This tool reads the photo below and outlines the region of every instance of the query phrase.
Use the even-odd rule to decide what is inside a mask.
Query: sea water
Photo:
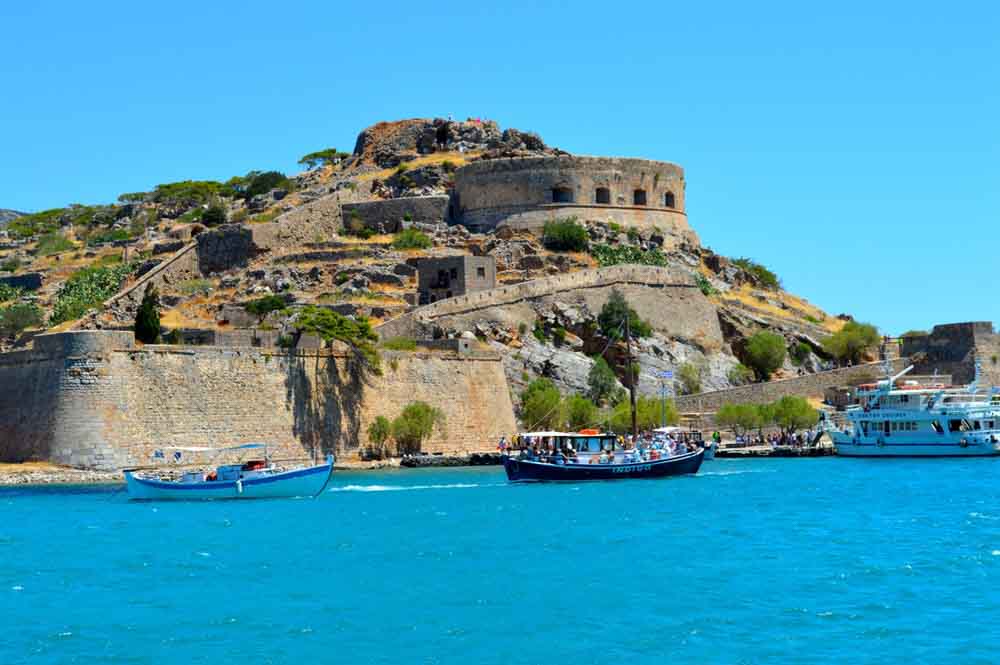
[[[616,663],[998,663],[1000,651],[1000,460],[858,460],[854,459],[708,461],[696,477],[582,484],[510,485],[499,468],[336,473],[333,488],[318,499],[196,503],[129,503],[116,487],[0,490],[0,664],[20,663]]]

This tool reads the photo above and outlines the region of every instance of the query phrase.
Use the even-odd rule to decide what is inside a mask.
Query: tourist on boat
[[[505,437],[502,435],[497,445],[498,450],[501,455],[505,454],[508,445]]]

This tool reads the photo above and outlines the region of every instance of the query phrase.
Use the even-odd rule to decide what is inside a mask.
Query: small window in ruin
[[[670,208],[676,208],[675,201],[675,196],[673,192],[667,191],[664,196],[664,206]]]
[[[458,268],[453,268],[451,269],[450,270],[450,278],[454,280],[458,278],[457,269]]]
[[[571,189],[567,187],[554,187],[552,190],[552,203],[573,203],[573,193]]]
[[[486,275],[485,268],[483,267],[477,267],[477,277],[483,279],[485,279]]]
[[[595,194],[595,199],[597,204],[610,204],[611,200],[610,193],[610,189],[602,187],[597,187]]]
[[[639,206],[643,206],[647,204],[646,195],[646,190],[638,189],[634,190],[633,197],[633,205]]]

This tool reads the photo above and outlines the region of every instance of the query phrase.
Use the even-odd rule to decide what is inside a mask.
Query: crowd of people
[[[766,435],[759,434],[748,434],[738,435],[735,440],[738,447],[761,446],[769,446],[773,448],[782,447],[787,447],[800,448],[812,445],[817,433],[811,429],[793,434],[781,433],[770,433]]]
[[[599,450],[577,450],[573,447],[571,438],[550,436],[515,436],[511,442],[502,436],[497,446],[500,454],[508,454],[524,461],[536,461],[555,464],[604,464],[649,462],[685,454],[698,448],[669,434],[646,432],[634,438],[630,435],[620,435],[615,438],[600,437],[603,442]]]

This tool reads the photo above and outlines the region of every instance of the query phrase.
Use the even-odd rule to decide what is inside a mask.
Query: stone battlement
[[[170,446],[226,446],[254,440],[272,443],[275,458],[315,459],[328,452],[351,456],[367,445],[366,428],[378,415],[393,419],[410,401],[421,400],[444,410],[448,432],[436,435],[423,447],[426,452],[457,453],[486,450],[502,435],[509,435],[516,427],[508,387],[497,353],[455,348],[412,353],[383,351],[382,376],[364,372],[350,354],[322,350],[288,352],[275,349],[153,345],[137,347],[131,332],[79,331],[38,336],[33,349],[0,355],[0,462],[43,460],[79,467],[109,469],[148,463],[154,450]]]

